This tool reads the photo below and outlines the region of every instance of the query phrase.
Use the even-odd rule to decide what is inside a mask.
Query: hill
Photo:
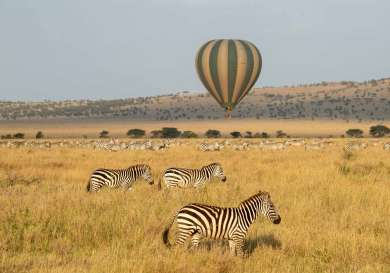
[[[283,87],[273,87],[255,88],[240,104],[233,113],[233,117],[238,118],[265,119],[295,119],[318,120],[316,119],[369,121],[378,120],[390,120],[390,78],[363,82],[325,82],[307,85]],[[71,119],[94,118],[118,118],[132,120],[172,121],[179,120],[213,120],[223,118],[223,111],[208,93],[193,93],[187,91],[168,95],[111,100],[69,100],[63,101],[19,102],[0,101],[0,120],[40,119],[67,118]]]

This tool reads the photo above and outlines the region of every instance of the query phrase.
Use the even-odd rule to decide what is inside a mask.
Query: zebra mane
[[[270,198],[270,194],[268,192],[264,192],[260,191],[259,192],[245,200],[240,203],[238,207],[242,207],[243,205],[251,202],[252,201],[262,200],[269,199]]]
[[[133,165],[127,168],[129,169],[136,168],[145,170],[150,169],[151,169],[149,165],[145,164],[135,164],[137,165]]]
[[[213,163],[212,163],[208,165],[202,167],[201,169],[202,169],[206,168],[211,167],[221,166],[219,163],[215,162]]]

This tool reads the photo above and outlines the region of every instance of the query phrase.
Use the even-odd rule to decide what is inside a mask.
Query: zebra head
[[[225,175],[224,174],[222,166],[218,163],[213,163],[208,166],[205,167],[211,167],[212,172],[212,176],[220,178],[222,182],[226,182],[227,179]]]
[[[144,172],[142,174],[142,178],[146,181],[151,185],[155,184],[154,183],[154,182],[150,166],[146,165],[144,165]]]
[[[260,210],[262,214],[266,217],[274,224],[278,224],[281,222],[281,218],[276,207],[274,205],[268,192],[264,192],[260,191],[259,193],[259,197],[261,201],[260,204]]]

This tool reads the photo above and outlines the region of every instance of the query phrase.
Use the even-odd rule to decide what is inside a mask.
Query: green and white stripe
[[[256,47],[250,42],[241,40],[221,39],[223,40],[211,40],[204,44],[199,50],[196,57],[196,68],[200,79],[206,88],[221,106],[230,111],[239,103],[252,88],[259,76],[261,70],[262,62],[260,53]]]

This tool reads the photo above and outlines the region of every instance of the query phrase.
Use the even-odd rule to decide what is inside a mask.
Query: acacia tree
[[[35,137],[36,139],[40,139],[44,137],[43,133],[40,131],[38,131]]]
[[[241,137],[241,133],[238,131],[234,131],[229,134],[234,138],[237,138]]]
[[[358,137],[356,138],[362,137],[364,132],[362,131],[364,130],[358,129],[349,129],[346,131],[346,135],[348,135],[350,137]]]
[[[145,136],[145,130],[139,129],[130,129],[129,131],[128,129],[127,136],[131,137],[138,138]]]
[[[109,136],[109,132],[107,130],[103,130],[99,133],[99,137],[102,138],[108,138]]]
[[[205,136],[208,138],[217,138],[221,137],[221,132],[219,130],[209,129],[210,130],[206,131]]]
[[[370,129],[370,135],[372,135],[374,137],[382,137],[386,135],[390,134],[390,129],[387,127],[383,125],[378,125],[374,126],[371,126]]]

